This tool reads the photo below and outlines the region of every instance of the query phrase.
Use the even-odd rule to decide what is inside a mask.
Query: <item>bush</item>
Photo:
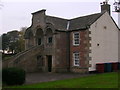
[[[6,68],[2,70],[2,80],[4,84],[11,85],[22,85],[25,81],[25,71],[23,69],[17,68]]]

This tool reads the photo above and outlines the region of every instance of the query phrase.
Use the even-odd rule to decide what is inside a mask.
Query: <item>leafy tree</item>
[[[2,46],[3,47],[2,50],[4,51],[8,49],[10,53],[11,51],[14,55],[14,53],[18,53],[25,50],[25,46],[24,33],[27,28],[28,27],[22,27],[20,31],[15,30],[13,31],[7,32],[7,34],[3,34],[2,37],[2,43],[3,41]]]
[[[13,54],[17,52],[15,52],[18,46],[17,41],[15,42],[10,42],[9,45],[9,49],[12,53]]]
[[[9,45],[9,36],[7,34],[3,34],[2,37],[2,46],[3,54],[6,49],[7,51],[7,49]]]
[[[25,50],[25,41],[24,36],[25,30],[28,28],[26,27],[22,27],[20,31],[19,32],[19,40],[17,41],[18,47],[17,48],[17,52],[20,52]]]

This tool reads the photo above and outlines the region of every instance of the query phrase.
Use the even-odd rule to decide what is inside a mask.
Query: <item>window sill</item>
[[[81,44],[77,45],[72,45],[75,47],[81,46],[79,45]]]
[[[74,68],[79,69],[82,67],[78,66],[73,66],[70,68]]]
[[[72,67],[80,67],[80,65],[75,65]]]

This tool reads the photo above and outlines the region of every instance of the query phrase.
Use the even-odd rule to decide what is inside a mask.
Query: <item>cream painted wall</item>
[[[92,24],[89,30],[91,31],[90,38],[91,36],[91,42],[90,40],[91,45],[90,50],[91,48],[91,53],[88,55],[92,58],[91,59],[89,62],[91,65],[91,67],[89,67],[89,71],[92,71],[96,70],[96,63],[103,63],[114,62],[118,62],[118,29],[107,12],[103,14],[96,22]],[[99,46],[96,45],[99,44]]]
[[[118,48],[119,51],[118,53],[119,59],[118,60],[120,63],[120,31],[119,29],[119,33],[118,36],[119,34],[118,39],[118,44],[119,42],[118,46],[119,50]],[[120,13],[118,13],[118,24],[120,30]]]

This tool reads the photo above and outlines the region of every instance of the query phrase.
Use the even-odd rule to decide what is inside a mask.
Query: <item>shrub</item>
[[[25,71],[23,69],[17,68],[6,68],[2,70],[2,79],[3,83],[4,83],[8,85],[20,85],[24,83],[25,81]]]

